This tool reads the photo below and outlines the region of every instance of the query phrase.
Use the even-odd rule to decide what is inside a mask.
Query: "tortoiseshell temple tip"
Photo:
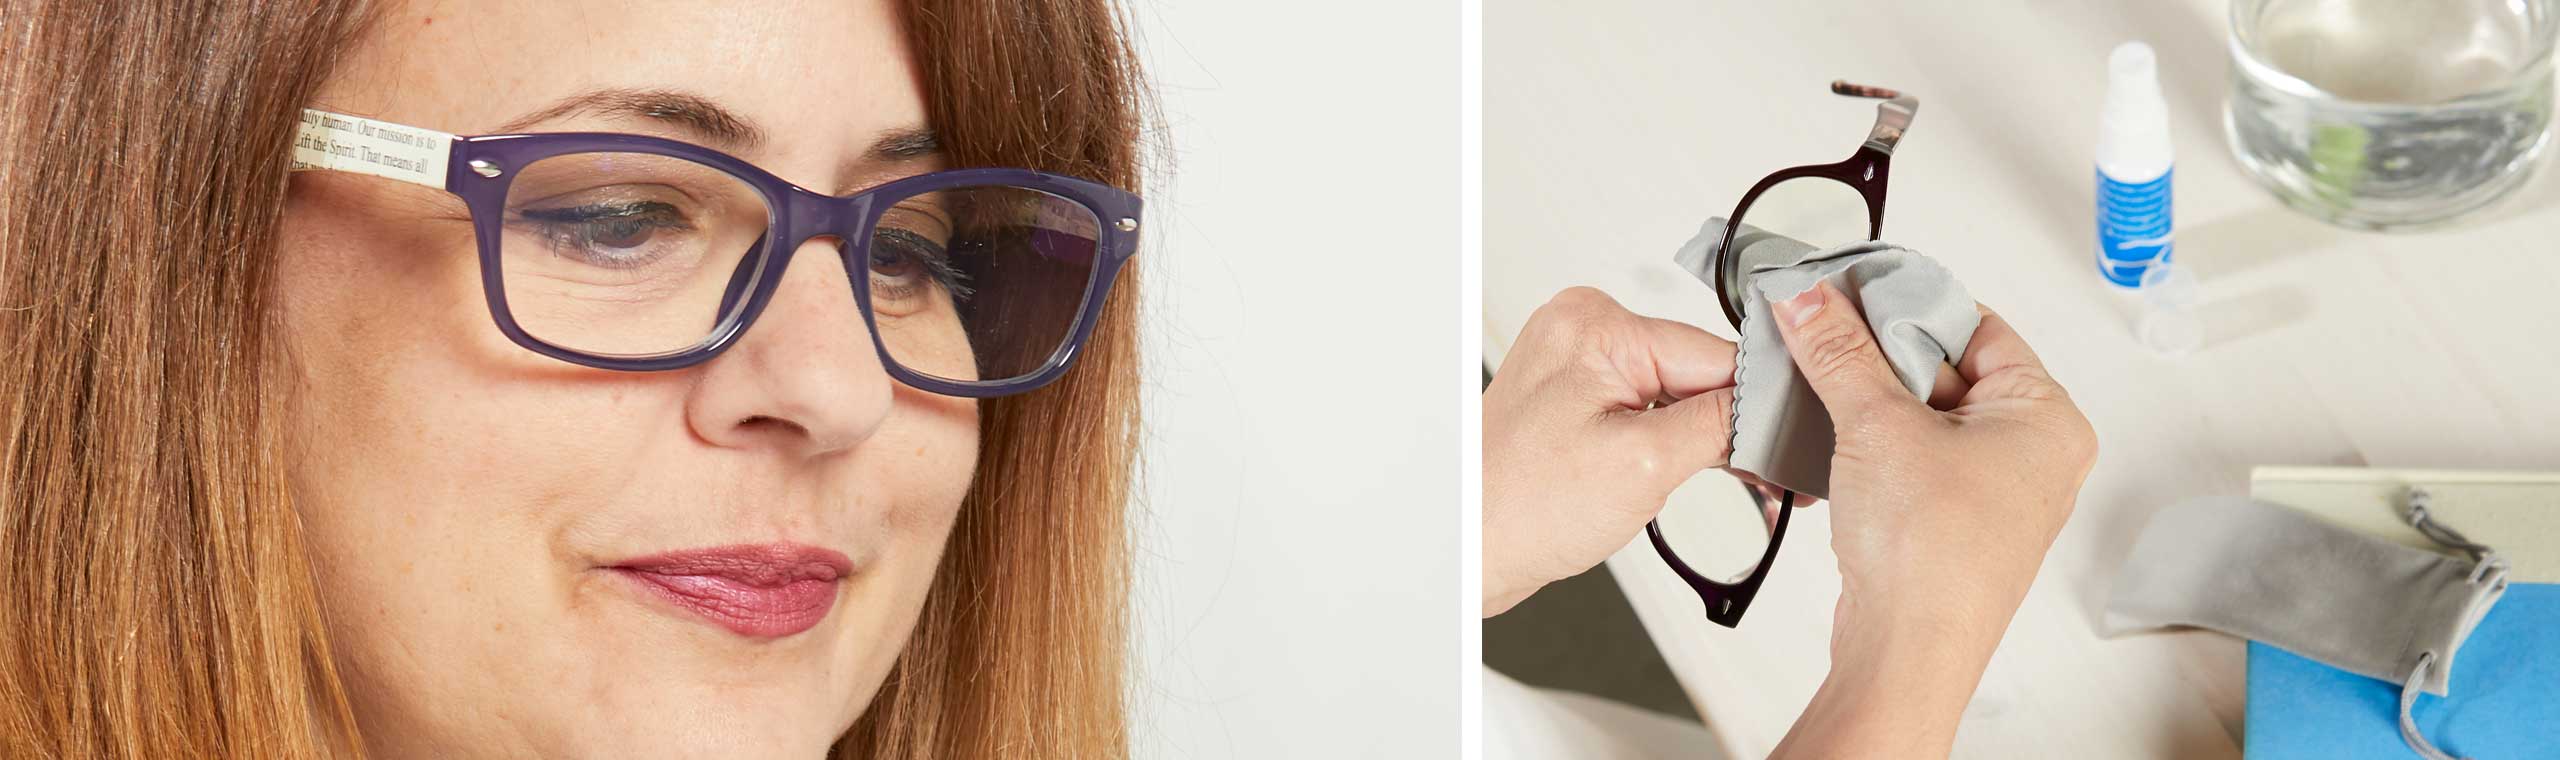
[[[1845,80],[1834,80],[1830,86],[1832,92],[1839,95],[1868,98],[1889,99],[1900,97],[1900,93],[1894,89],[1849,83]]]

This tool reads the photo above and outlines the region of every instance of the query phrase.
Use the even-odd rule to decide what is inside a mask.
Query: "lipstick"
[[[840,580],[851,572],[851,561],[839,552],[799,544],[777,543],[715,547],[671,552],[624,561],[608,568],[684,610],[739,635],[754,638],[780,638],[804,632],[824,620],[834,603]]]

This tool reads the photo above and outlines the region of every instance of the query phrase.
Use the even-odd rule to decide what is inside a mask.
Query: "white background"
[[[1166,131],[1152,142],[1168,165],[1148,189],[1148,242],[1137,259],[1144,281],[1147,434],[1138,518],[1133,746],[1139,758],[1449,757],[1458,750],[1460,660],[1459,541],[1458,404],[1449,381],[1460,368],[1459,24],[1457,3],[1136,1],[1131,4],[1141,56],[1159,90]]]

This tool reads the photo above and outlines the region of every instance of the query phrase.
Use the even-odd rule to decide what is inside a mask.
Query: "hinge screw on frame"
[[[488,178],[494,178],[502,174],[502,169],[495,163],[486,159],[473,159],[468,164],[469,168],[477,175]]]

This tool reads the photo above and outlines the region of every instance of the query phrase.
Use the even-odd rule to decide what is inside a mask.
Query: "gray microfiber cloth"
[[[1961,356],[1981,318],[1974,302],[1947,269],[1921,254],[1891,244],[1871,241],[1824,249],[1743,224],[1734,236],[1742,280],[1751,293],[1743,299],[1730,467],[1799,493],[1826,499],[1834,429],[1825,409],[1796,367],[1776,327],[1767,297],[1790,298],[1827,279],[1859,307],[1900,381],[1918,397],[1926,397],[1941,366]],[[1724,218],[1711,218],[1675,256],[1675,264],[1714,287],[1716,248],[1725,226]]]
[[[2336,668],[2398,684],[2405,684],[2423,656],[2434,655],[2421,685],[2430,694],[2445,695],[2456,649],[2506,589],[2503,564],[2490,555],[2478,561],[2440,554],[2362,535],[2293,509],[2240,497],[2205,497],[2162,509],[2145,527],[2114,586],[2103,621],[2108,636],[2166,626],[2201,627],[2273,645]]]

